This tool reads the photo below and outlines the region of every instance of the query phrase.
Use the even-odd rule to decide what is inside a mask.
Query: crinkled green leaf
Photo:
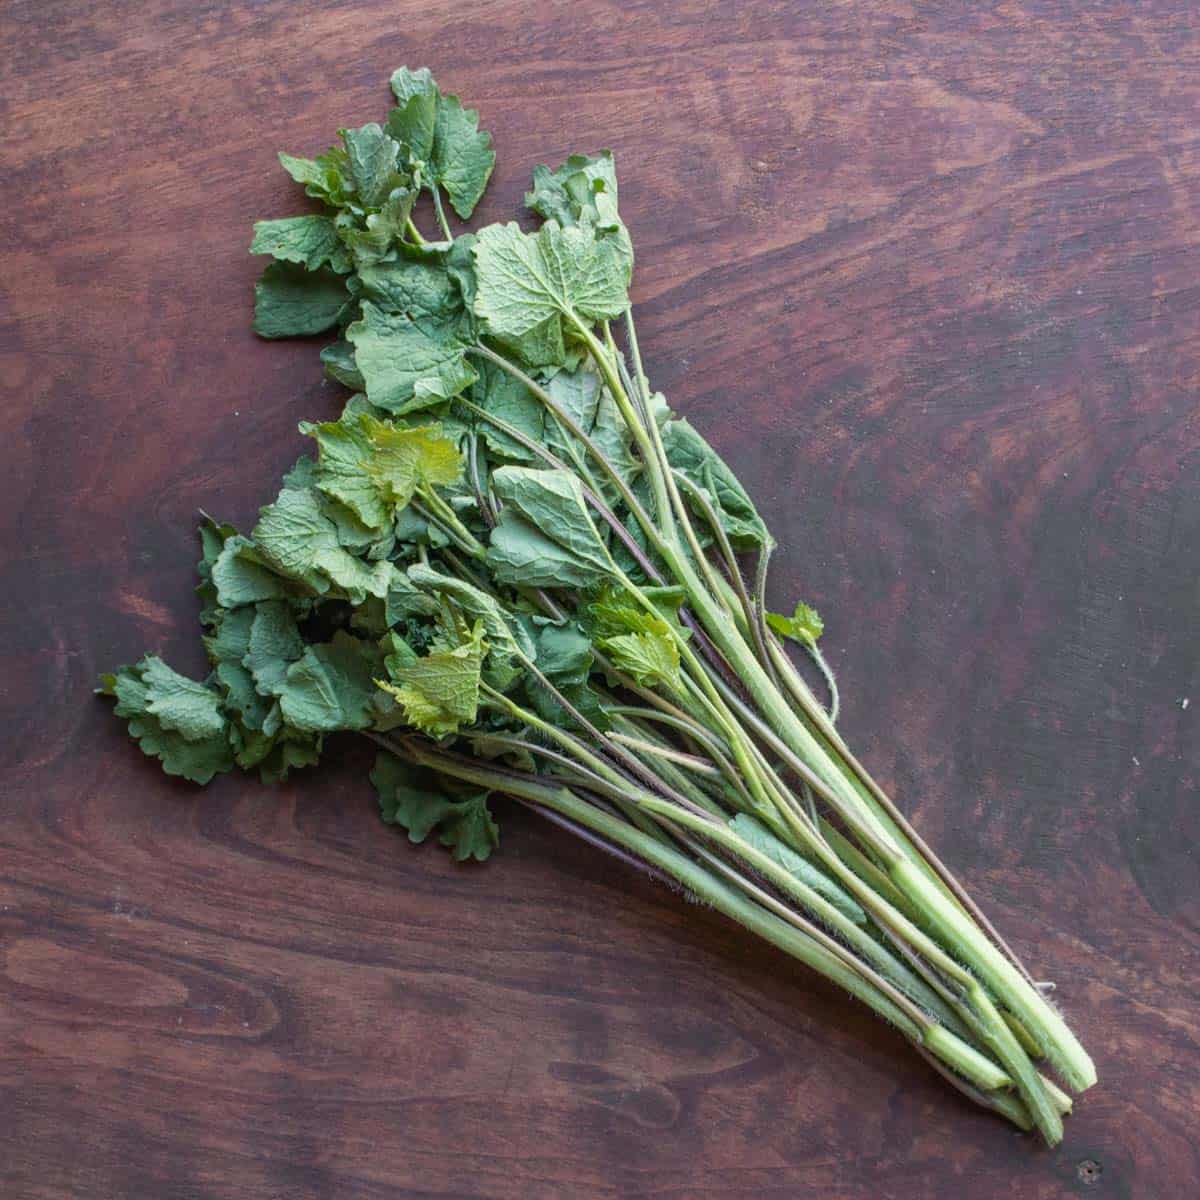
[[[632,484],[643,468],[632,451],[632,436],[607,388],[602,385],[599,375],[589,366],[556,372],[545,386],[556,403],[600,450],[626,483]],[[594,461],[581,441],[548,415],[546,419],[546,443],[559,457],[594,471]],[[599,486],[606,499],[615,504],[620,497],[606,475],[596,472],[599,477]]]
[[[406,149],[410,166],[420,164],[423,168],[432,157],[439,96],[436,86],[431,83],[428,89],[408,93],[407,99],[399,99],[401,103],[389,113],[387,124],[388,133]]]
[[[341,239],[353,257],[354,265],[360,270],[381,262],[394,250],[405,245],[403,239],[417,194],[412,188],[406,185],[397,185],[377,212],[370,212],[360,221],[348,213],[339,231]]]
[[[335,527],[339,544],[357,558],[373,561],[388,557],[394,546],[394,540],[388,527],[374,528],[365,524],[353,509],[333,497],[320,493],[319,499],[321,510]]]
[[[354,347],[344,338],[322,349],[321,359],[326,375],[330,378],[355,391],[362,391],[365,387],[365,383],[355,361]]]
[[[456,213],[465,221],[469,218],[487,186],[495,163],[490,134],[478,128],[478,111],[463,107],[457,96],[444,94],[438,101],[431,159],[432,177],[445,190]]]
[[[350,309],[351,299],[342,276],[327,267],[311,271],[295,263],[275,261],[267,266],[255,288],[255,308],[254,329],[260,336],[271,339],[316,334],[333,327]]]
[[[495,161],[490,134],[478,129],[478,112],[463,108],[457,96],[441,93],[428,69],[413,71],[401,66],[392,76],[392,88],[399,105],[388,118],[389,133],[407,146],[410,170],[419,171],[423,185],[430,187],[440,185],[446,192],[455,210],[462,219],[469,219],[489,180]]]
[[[683,691],[678,646],[673,638],[664,632],[654,631],[623,634],[603,639],[599,643],[600,648],[607,654],[617,669],[630,675],[643,686],[661,686],[677,692]]]
[[[469,619],[482,621],[489,650],[487,658],[489,683],[498,690],[505,691],[522,672],[521,658],[533,659],[537,652],[520,623],[492,596],[464,580],[441,573],[421,562],[408,567],[407,577],[418,587],[450,598]]]
[[[286,780],[291,770],[317,765],[322,748],[322,736],[318,734],[308,734],[287,727],[270,738],[258,734],[252,745],[248,744],[237,755],[238,765],[244,768],[257,766],[263,783],[269,784],[282,782]]]
[[[578,477],[566,470],[541,470],[507,465],[492,473],[492,487],[504,506],[498,527],[492,531],[487,561],[501,582],[524,586],[588,586],[611,572],[610,560],[586,508]]]
[[[320,449],[319,468],[314,481],[318,489],[349,507],[369,529],[379,530],[391,523],[396,509],[406,506],[419,486],[452,485],[462,473],[462,458],[455,444],[441,436],[441,427],[436,424],[400,428],[364,413],[354,413],[336,422],[302,423],[299,430],[316,438]]]
[[[250,630],[255,611],[253,607],[245,606],[239,608],[218,610],[212,633],[202,638],[210,662],[215,666],[220,662],[229,660],[240,661],[246,652]]]
[[[684,418],[667,421],[662,428],[663,445],[670,465],[706,491],[733,546],[739,549],[760,548],[770,542],[770,535],[746,492],[734,474],[710,445]]]
[[[631,239],[619,215],[615,166],[611,152],[606,149],[596,156],[572,155],[555,171],[539,164],[533,171],[533,189],[525,195],[525,204],[544,218],[553,219],[563,226],[581,223],[592,225],[599,237],[612,238],[624,268],[624,277],[627,284],[632,275],[633,251]]]
[[[385,600],[385,614],[386,624],[391,627],[412,616],[431,616],[437,612],[438,606],[435,599],[420,589],[404,572],[394,568]]]
[[[516,512],[505,510],[500,515],[498,524],[491,532],[487,555],[487,566],[497,581],[510,586],[545,588],[569,587],[591,587],[602,575],[593,564],[580,561],[570,552]]]
[[[288,591],[288,584],[268,566],[257,552],[252,541],[237,533],[227,538],[221,551],[211,569],[211,577],[220,606],[230,608],[284,596]]]
[[[367,433],[372,449],[372,457],[366,465],[367,472],[393,509],[405,506],[418,488],[447,487],[461,479],[463,468],[462,457],[455,442],[444,436],[439,423],[402,427],[361,416],[358,424]]]
[[[731,828],[740,838],[822,896],[857,924],[865,924],[866,918],[861,906],[820,870],[780,840],[761,822],[750,814],[739,813],[729,823]]]
[[[164,729],[178,732],[187,740],[192,742],[223,736],[225,725],[219,695],[207,686],[181,675],[156,656],[147,654],[139,664],[141,681],[144,688],[145,711],[155,717]]]
[[[455,243],[452,247],[426,245],[398,247],[396,255],[383,262],[360,269],[359,276],[363,297],[385,311],[405,314],[424,327],[431,336],[439,339],[459,337],[466,343],[474,340],[469,296],[471,261],[469,251]]]
[[[545,407],[526,385],[488,360],[480,360],[478,377],[471,387],[470,397],[473,402],[526,437],[537,446],[544,442]],[[509,433],[484,419],[478,417],[475,427],[489,449],[502,457],[524,463],[536,461],[536,455]]]
[[[477,620],[468,638],[454,645],[440,640],[429,653],[410,664],[392,669],[390,682],[379,680],[378,685],[394,697],[403,709],[407,722],[414,727],[435,737],[455,732],[464,725],[471,725],[476,720],[481,672],[486,646],[483,640],[484,624]]]
[[[593,659],[591,639],[581,631],[577,623],[570,620],[557,623],[541,617],[534,617],[528,620],[533,632],[535,662],[539,671],[556,684],[576,685],[586,681],[590,673]]]
[[[432,772],[409,766],[390,754],[380,753],[370,778],[377,791],[383,820],[406,830],[410,841],[420,844],[437,829],[441,844],[449,849],[457,861],[464,861],[471,858],[484,862],[499,844],[499,831],[486,805],[487,792],[458,798],[447,793],[445,781]]]
[[[116,673],[101,676],[99,692],[116,698],[115,714],[127,720],[129,733],[147,756],[158,758],[167,774],[181,776],[199,784],[207,784],[215,774],[230,770],[234,761],[218,692],[177,674],[157,657],[148,654],[137,664],[120,668]]]
[[[314,271],[328,264],[335,272],[344,273],[350,269],[350,260],[333,219],[325,215],[315,214],[255,222],[250,252],[254,254],[268,254],[279,260],[300,264],[310,271]]]
[[[357,417],[358,427],[370,446],[371,454],[364,464],[364,469],[391,510],[404,507],[418,489],[452,486],[462,478],[463,460],[456,441],[444,434],[444,426],[439,422],[402,426],[363,414]]]
[[[365,382],[367,395],[372,404],[398,415],[425,408],[459,394],[475,380],[475,372],[464,357],[464,346],[453,331],[427,322],[417,323],[404,313],[388,313],[367,300],[362,306],[362,317],[346,329],[346,337],[354,345],[356,365]]]
[[[588,606],[589,629],[595,638],[604,639],[626,633],[646,633],[670,635],[673,628],[678,637],[686,641],[691,635],[691,631],[683,627],[679,619],[679,610],[685,599],[685,591],[680,587],[664,587],[643,586],[640,593],[653,604],[655,612],[650,612],[625,592],[615,587],[606,587]]]
[[[299,660],[288,666],[280,692],[280,707],[284,720],[296,729],[311,732],[366,729],[372,722],[372,702],[375,689],[374,679],[383,664],[377,647],[339,630],[329,643],[308,646]]]
[[[535,235],[522,232],[515,223],[487,226],[477,234],[473,249],[476,265],[477,289],[474,307],[486,333],[510,345],[521,345],[521,340],[535,334],[540,364],[563,362],[574,319],[586,325],[619,316],[629,304],[621,261],[611,245],[597,239],[589,227],[577,225],[564,228],[548,220]]]
[[[226,542],[237,534],[233,525],[218,523],[206,516],[197,531],[201,544],[201,557],[197,564],[198,583],[196,589],[202,605],[200,620],[203,626],[211,626],[218,618],[221,608],[216,584],[213,579],[213,569]]]
[[[257,551],[274,570],[301,583],[314,593],[323,594],[335,586],[353,603],[361,602],[366,595],[385,597],[390,575],[389,564],[384,561],[367,563],[351,554],[340,544],[337,527],[323,511],[318,493],[310,488],[285,486],[274,503],[262,509],[252,537]]]
[[[394,189],[404,186],[406,179],[397,169],[398,143],[384,131],[378,123],[373,122],[356,129],[340,130],[346,149],[350,172],[359,199],[365,207],[378,209]]]
[[[553,684],[554,692],[532,674],[526,677],[524,691],[526,701],[542,718],[565,730],[580,728],[572,712],[577,713],[602,732],[610,727],[610,721],[597,695],[588,684],[593,659],[592,640],[580,630],[576,622],[568,620],[558,624],[539,615],[524,618],[535,644],[537,670]],[[554,691],[560,693],[569,708],[559,701]]]
[[[766,613],[766,622],[777,633],[807,645],[815,645],[824,630],[824,623],[817,610],[799,601],[791,617],[774,613]]]
[[[267,601],[256,606],[247,636],[246,645],[241,661],[244,668],[250,672],[257,690],[265,696],[278,696],[282,690],[288,667],[304,653],[304,644],[291,606],[281,601]]]
[[[343,207],[348,201],[353,185],[348,156],[344,147],[336,146],[314,160],[295,157],[281,152],[278,157],[280,162],[294,180],[304,186],[306,194],[335,208]]]
[[[217,683],[223,693],[224,707],[236,716],[241,725],[248,730],[260,730],[271,706],[257,690],[254,679],[243,663],[249,644],[250,632],[256,610],[249,605],[231,610],[220,609],[214,624],[214,632],[203,639]]]

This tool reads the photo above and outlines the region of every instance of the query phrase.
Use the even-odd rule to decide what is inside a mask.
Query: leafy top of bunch
[[[274,781],[318,761],[326,735],[344,731],[408,731],[527,767],[523,754],[494,749],[497,732],[523,728],[508,711],[514,704],[567,728],[580,720],[603,730],[613,671],[667,695],[680,688],[678,594],[659,588],[656,612],[645,612],[613,585],[625,578],[655,594],[654,554],[628,500],[653,509],[641,463],[612,395],[587,352],[588,340],[628,308],[634,251],[620,212],[613,155],[573,155],[555,169],[538,166],[525,203],[541,222],[533,232],[509,222],[453,233],[442,200],[464,221],[474,212],[495,164],[490,137],[455,96],[443,94],[428,71],[400,68],[391,79],[397,103],[383,122],[340,131],[340,143],[310,159],[280,154],[281,163],[320,210],[256,223],[250,251],[271,257],[255,292],[255,329],[266,338],[329,336],[321,357],[326,374],[350,390],[339,418],[300,423],[312,450],[296,462],[248,535],[206,518],[200,529],[199,590],[210,675],[188,680],[152,654],[101,679],[142,749],[171,773],[201,783],[237,765]],[[483,790],[455,788],[384,756],[374,775],[385,817],[419,840],[436,831],[457,858],[486,858],[498,839]],[[669,460],[737,547],[762,546],[767,531],[735,477],[701,436],[655,396],[655,421]],[[413,215],[421,193],[429,194],[440,235],[422,237]]]

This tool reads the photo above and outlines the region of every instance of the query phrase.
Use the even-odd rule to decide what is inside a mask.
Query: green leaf
[[[187,741],[198,741],[223,736],[225,725],[218,694],[207,686],[177,673],[157,656],[148,655],[141,660],[141,679],[145,689],[146,711],[156,717],[164,729],[178,731]]]
[[[640,684],[647,686],[663,686],[675,692],[683,692],[678,645],[666,632],[655,631],[623,634],[601,640],[599,646],[610,658],[616,668],[630,675]]]
[[[390,565],[384,561],[369,564],[351,554],[340,544],[337,527],[322,509],[318,494],[313,488],[285,486],[274,503],[263,508],[252,536],[258,552],[273,570],[299,582],[318,595],[328,592],[332,584],[353,603],[361,603],[366,595],[385,597],[390,577]]]
[[[320,356],[327,376],[332,379],[355,391],[365,390],[365,382],[357,368],[353,346],[343,338],[323,349]]]
[[[668,421],[662,428],[662,440],[669,464],[706,492],[733,546],[738,549],[758,549],[770,542],[770,536],[752,502],[735,475],[703,437],[683,418]]]
[[[363,423],[372,421],[370,417],[357,416],[335,422],[314,423],[300,422],[299,429],[301,433],[315,438],[319,448],[319,469],[315,482],[320,491],[350,508],[370,530],[379,530],[392,519],[393,513],[376,481],[368,472],[374,449],[369,427]]]
[[[404,65],[394,71],[390,80],[390,86],[399,104],[404,105],[411,97],[419,95],[438,95],[439,90],[429,68],[424,67],[413,70]]]
[[[410,93],[388,116],[387,129],[390,135],[405,147],[410,167],[419,163],[423,167],[432,158],[439,97],[438,89],[431,83],[429,89]]]
[[[207,516],[197,530],[201,545],[201,558],[197,564],[197,572],[200,581],[195,588],[202,605],[200,620],[203,626],[210,626],[218,619],[220,604],[217,587],[213,579],[213,569],[226,542],[237,534],[233,525],[217,523]]]
[[[591,229],[583,226],[560,227],[555,221],[546,221],[536,235],[524,234],[515,223],[487,226],[477,235],[473,249],[476,263],[477,289],[474,310],[484,324],[485,332],[512,346],[533,335],[540,364],[559,363],[566,358],[566,340],[576,319],[583,324],[618,317],[628,305],[622,266],[615,252],[596,239]]]
[[[539,446],[544,440],[545,409],[541,401],[520,381],[488,360],[481,360],[478,377],[472,386],[470,395],[473,402],[524,435]],[[477,421],[478,433],[491,451],[503,457],[522,463],[535,462],[536,456],[508,433],[480,417]]]
[[[416,426],[400,427],[365,416],[359,418],[360,427],[367,432],[373,452],[366,470],[393,508],[405,507],[417,489],[452,485],[461,478],[463,471],[462,457],[455,442],[442,435],[442,426],[436,423]]]
[[[367,395],[372,404],[398,415],[429,407],[459,394],[474,381],[476,374],[464,357],[464,346],[451,329],[413,321],[406,313],[389,313],[366,300],[362,306],[362,318],[347,328],[346,335],[355,348],[355,362],[365,382]]]
[[[230,770],[234,762],[218,692],[178,674],[155,656],[147,655],[135,665],[119,668],[116,673],[101,676],[99,692],[116,698],[115,714],[127,720],[129,733],[147,756],[159,758],[166,774],[183,777],[200,784],[207,784],[215,774]]]
[[[390,524],[397,509],[406,506],[419,487],[452,484],[462,476],[462,460],[456,444],[442,436],[440,424],[400,427],[360,412],[344,416],[340,421],[317,424],[301,422],[300,431],[316,438],[320,449],[319,468],[315,481],[318,490],[348,506],[370,530],[379,530]]]
[[[407,147],[410,169],[419,170],[423,185],[432,187],[440,185],[446,192],[455,210],[463,220],[469,219],[489,180],[495,161],[490,134],[478,129],[478,112],[464,108],[456,95],[442,95],[428,69],[413,71],[401,66],[392,76],[392,88],[399,105],[389,116],[388,131]]]
[[[270,707],[259,694],[252,676],[242,661],[248,649],[250,631],[255,615],[255,609],[247,606],[231,610],[220,609],[214,624],[214,633],[203,639],[217,681],[223,691],[225,708],[235,713],[241,723],[249,729],[260,730]]]
[[[439,842],[450,850],[457,862],[473,858],[481,862],[486,860],[499,843],[499,831],[487,808],[485,792],[458,799],[446,794],[443,783],[434,773],[406,765],[392,754],[380,753],[370,777],[377,791],[383,820],[406,830],[411,843],[422,843],[435,830],[439,831]]]
[[[268,265],[255,288],[255,310],[254,329],[262,337],[271,339],[316,334],[335,326],[350,307],[350,297],[342,277],[326,266],[313,272],[293,263],[276,261]]]
[[[293,611],[289,605],[281,601],[268,601],[260,604],[252,611],[253,615],[241,661],[243,666],[251,675],[258,692],[266,696],[277,696],[281,693],[289,666],[301,657],[305,647]]]
[[[309,732],[324,732],[365,729],[372,723],[374,678],[381,668],[381,657],[376,647],[339,630],[329,643],[308,646],[299,660],[288,667],[280,693],[280,706],[284,720],[296,729]]]
[[[403,186],[407,180],[397,170],[398,143],[376,123],[370,123],[358,129],[344,129],[340,131],[346,148],[350,171],[358,197],[365,207],[378,209],[395,188]]]
[[[817,610],[799,601],[791,617],[773,613],[766,613],[766,621],[773,630],[781,635],[810,646],[814,646],[824,630],[824,623]]]
[[[626,284],[631,278],[633,262],[632,241],[618,213],[618,194],[615,166],[611,152],[606,149],[596,156],[572,155],[554,172],[541,165],[534,168],[533,189],[525,195],[525,204],[544,218],[554,220],[563,226],[581,223],[592,225],[599,237],[610,237],[623,267]]]
[[[360,226],[350,214],[345,214],[347,219],[340,231],[342,241],[353,256],[354,264],[359,270],[380,263],[392,250],[404,247],[403,239],[417,194],[414,190],[406,185],[397,185],[377,212],[368,213]]]
[[[264,600],[283,597],[288,593],[288,584],[268,567],[256,550],[252,541],[237,533],[227,538],[221,551],[211,569],[211,576],[219,604],[224,607],[231,608]]]
[[[730,827],[741,839],[773,861],[827,900],[857,924],[865,924],[866,916],[860,906],[824,873],[779,839],[763,824],[751,815],[739,813],[729,823]]]
[[[611,569],[610,560],[588,512],[578,477],[571,472],[559,469],[541,470],[517,466],[505,466],[492,473],[493,489],[507,511],[513,510],[536,528],[546,537],[556,542],[594,574],[607,574]]]
[[[607,388],[602,385],[599,375],[588,364],[573,371],[558,371],[544,386],[559,406],[591,440],[627,483],[632,485],[643,467],[632,451],[632,436]],[[567,431],[551,416],[546,419],[546,442],[558,455],[594,471],[595,464],[588,451],[574,435]],[[600,477],[598,485],[608,500],[614,504],[620,498],[608,477],[596,472]]]
[[[348,156],[342,146],[332,148],[315,160],[294,157],[281,152],[278,157],[280,162],[295,181],[303,185],[308,196],[318,199],[335,208],[344,207],[348,202],[353,185]]]
[[[336,272],[343,273],[350,269],[350,260],[339,237],[336,225],[330,217],[318,214],[255,222],[250,252],[254,254],[268,254],[279,260],[300,264],[310,271],[315,271],[327,264]]]
[[[456,732],[464,725],[473,724],[476,719],[481,671],[486,647],[483,641],[484,622],[477,621],[468,639],[453,646],[445,641],[436,642],[430,653],[410,664],[392,669],[392,682],[377,681],[402,707],[407,723],[434,737]]]
[[[385,619],[388,627],[393,627],[411,616],[433,616],[438,610],[438,605],[435,599],[424,592],[403,572],[395,568],[390,580],[385,602]]]
[[[557,685],[573,686],[585,683],[591,672],[593,656],[591,639],[581,631],[576,622],[568,620],[561,624],[536,616],[528,619],[532,627],[536,664],[540,672]]]
[[[538,652],[519,622],[493,597],[464,580],[443,574],[424,564],[416,563],[408,568],[407,576],[414,585],[451,599],[469,619],[482,621],[488,647],[488,683],[504,692],[522,672],[521,658],[533,660]]]
[[[339,544],[354,557],[372,562],[388,557],[394,546],[394,539],[389,528],[372,528],[366,525],[354,511],[337,499],[320,492],[319,501],[322,512],[335,527]]]
[[[615,588],[605,588],[587,608],[592,635],[598,639],[610,638],[625,633],[646,633],[670,635],[672,628],[685,641],[692,632],[681,625],[678,615],[679,609],[685,598],[684,590],[679,587],[647,587],[641,589],[642,595],[652,602],[656,612],[650,613],[625,593]]]
[[[460,339],[466,344],[475,340],[471,327],[473,319],[463,288],[473,281],[463,278],[463,266],[470,267],[470,258],[463,264],[464,251],[456,246],[448,248],[436,246],[398,247],[396,256],[373,266],[361,268],[359,277],[364,298],[387,312],[405,314],[424,328],[429,335],[438,340]]]
[[[537,668],[572,707],[600,730],[608,730],[611,722],[597,695],[588,685],[593,659],[592,642],[571,619],[559,624],[534,614],[523,618],[535,644]],[[565,730],[580,728],[572,714],[542,682],[531,674],[526,677],[524,691],[526,700],[542,718]]]
[[[318,734],[303,734],[286,727],[268,740],[262,736],[253,748],[248,747],[238,754],[238,765],[244,768],[258,766],[261,780],[266,784],[279,783],[286,780],[291,770],[316,765],[322,749],[322,737]]]
[[[438,101],[431,159],[432,178],[444,188],[456,213],[465,221],[470,218],[489,181],[495,162],[490,133],[478,129],[479,116],[477,111],[463,107],[457,96],[445,95]]]

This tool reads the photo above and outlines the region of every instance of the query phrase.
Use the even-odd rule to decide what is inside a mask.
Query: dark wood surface
[[[7,1],[1,8],[3,164],[3,793],[0,802],[0,1195],[6,1198],[651,1198],[1189,1197],[1200,1194],[1200,903],[1197,802],[1200,406],[1200,14],[1186,0],[774,3],[80,3]],[[503,853],[481,870],[408,845],[379,825],[359,746],[336,744],[325,767],[273,791],[230,777],[203,791],[163,779],[90,692],[96,672],[153,648],[184,669],[200,669],[192,570],[197,507],[247,526],[300,446],[295,422],[336,411],[309,345],[256,342],[250,330],[249,222],[300,207],[274,151],[315,152],[336,128],[381,116],[391,68],[421,63],[480,109],[501,155],[483,217],[513,218],[533,163],[609,144],[618,152],[649,373],[747,479],[782,543],[773,595],[818,604],[845,693],[844,730],[1040,975],[1051,978],[1101,1072],[1054,1152],[969,1107],[866,1013],[770,951],[518,812],[505,815]]]

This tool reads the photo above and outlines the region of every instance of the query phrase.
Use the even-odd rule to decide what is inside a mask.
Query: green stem
[[[1002,1003],[1016,1016],[1069,1086],[1081,1091],[1093,1085],[1096,1078],[1093,1063],[1057,1012],[1043,999],[1014,966],[951,899],[905,857],[891,865],[888,874],[901,892],[909,897],[941,939],[950,946],[974,969]],[[1014,1035],[1005,1027],[1014,1045],[1019,1045]]]
[[[834,951],[746,899],[682,853],[574,796],[568,789],[553,787],[509,773],[474,765],[470,760],[410,746],[407,751],[420,763],[457,778],[507,792],[553,810],[633,854],[672,877],[694,895],[765,940],[838,984],[896,1027],[914,1043],[925,1045],[925,1028],[904,1007],[882,991]],[[990,1081],[997,1077],[996,1067],[963,1042],[961,1047],[949,1050],[952,1067],[965,1073],[978,1069]],[[947,1030],[945,1038],[936,1038],[928,1048],[937,1053],[954,1045]]]
[[[894,956],[865,929],[811,887],[739,836],[730,826],[703,820],[662,800],[638,801],[641,807],[690,828],[734,854],[775,887],[787,894],[908,995],[943,1021],[957,1022],[956,1018],[942,999],[906,965]],[[990,1081],[976,1080],[989,1088],[1011,1086],[1011,1079],[993,1067],[994,1073]]]
[[[824,738],[831,754],[851,784],[912,861],[949,897],[965,912],[969,914],[1032,986],[1033,980],[1023,963],[958,881],[915,830],[912,825],[849,749],[788,656],[773,635],[767,633],[768,648],[788,690],[797,702],[802,712],[813,724],[818,735]]]
[[[674,545],[676,536],[672,507],[665,477],[649,436],[634,410],[617,374],[615,367],[602,345],[588,326],[573,313],[568,312],[568,319],[585,344],[638,447],[654,495],[656,512],[664,539]]]
[[[663,555],[668,548],[662,533],[621,474],[593,440],[554,399],[551,395],[525,372],[482,342],[468,348],[468,352],[487,359],[518,380],[542,403],[560,425],[583,444],[614,487],[641,527],[654,549]],[[469,407],[487,419],[492,419],[487,412],[468,402]],[[496,425],[511,433],[512,429],[495,420]],[[517,438],[524,443],[529,439]]]
[[[452,532],[464,551],[476,559],[482,559],[486,553],[486,549],[462,522],[452,508],[437,492],[432,486],[425,486],[419,489],[421,500],[442,525]]]
[[[443,207],[440,195],[440,189],[436,183],[430,189],[437,219],[446,241],[453,241],[454,237],[447,220]]]
[[[610,741],[618,742],[628,749],[669,760],[689,771],[705,775],[715,776],[720,774],[719,769],[715,766],[686,753],[650,742],[636,736],[617,732],[610,732],[607,736]]]

